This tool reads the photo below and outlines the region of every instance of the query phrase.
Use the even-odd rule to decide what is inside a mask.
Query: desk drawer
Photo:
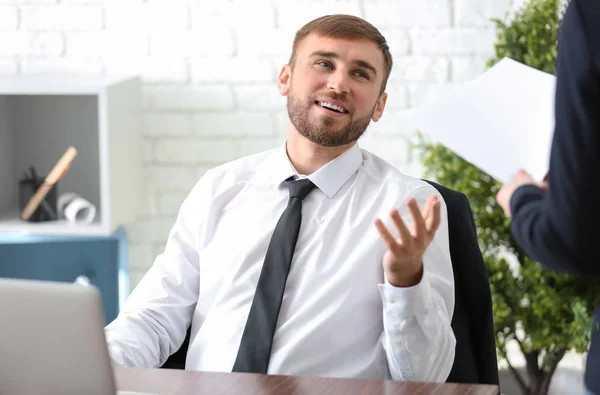
[[[0,244],[0,277],[69,282],[73,282],[80,276],[84,276],[101,291],[106,322],[110,322],[115,318],[118,312],[118,275],[119,245],[116,239],[107,238],[95,240],[43,241],[34,243],[14,243]]]

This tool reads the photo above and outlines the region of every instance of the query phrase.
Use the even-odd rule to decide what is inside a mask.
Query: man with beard
[[[436,190],[425,182],[407,176],[373,154],[359,148],[357,141],[370,123],[382,117],[387,97],[385,87],[393,62],[385,39],[375,27],[358,17],[331,14],[308,23],[296,33],[289,64],[283,66],[278,78],[279,92],[288,98],[289,134],[283,147],[239,159],[206,172],[182,205],[163,252],[132,293],[117,319],[105,328],[109,349],[115,365],[135,367],[158,367],[181,346],[189,326],[190,340],[185,369],[417,381],[445,381],[452,367],[456,342],[450,324],[454,306],[454,283],[449,251],[446,206]]]

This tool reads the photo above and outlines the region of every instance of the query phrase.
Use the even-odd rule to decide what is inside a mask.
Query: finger
[[[524,184],[533,183],[535,182],[532,176],[526,171],[522,169],[523,170],[520,170],[517,176],[517,182],[519,185]]]
[[[436,196],[432,204],[431,214],[427,220],[426,229],[427,227],[427,233],[432,239],[439,226],[441,219],[441,204]]]
[[[503,191],[504,186],[502,186],[498,191],[496,194],[495,199],[498,204],[501,204],[502,197]]]
[[[506,185],[503,185],[499,190],[497,193],[496,198],[497,203],[504,208],[505,202],[507,199],[507,194],[509,194],[508,190],[509,192],[510,187]]]
[[[393,222],[398,232],[403,244],[407,249],[411,249],[413,244],[413,236],[402,219],[398,210],[397,209],[393,209],[390,214]]]
[[[375,225],[382,240],[386,246],[388,250],[399,256],[402,251],[402,247],[395,239],[391,234],[387,228],[380,219],[375,219]]]
[[[429,197],[426,203],[425,208],[422,213],[422,215],[425,221],[427,222],[427,220],[431,214],[432,208],[433,202],[434,204],[435,198],[434,200],[435,195],[433,195]]]
[[[413,219],[415,226],[415,237],[418,239],[422,238],[426,232],[426,225],[420,209],[419,208],[418,204],[414,198],[411,198],[407,203]]]

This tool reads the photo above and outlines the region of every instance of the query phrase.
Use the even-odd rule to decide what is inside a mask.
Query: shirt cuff
[[[396,287],[390,284],[385,276],[385,284],[379,284],[379,288],[382,299],[384,311],[395,316],[405,318],[423,315],[430,309],[431,303],[431,286],[426,271],[424,270],[421,280],[418,284],[410,287]]]

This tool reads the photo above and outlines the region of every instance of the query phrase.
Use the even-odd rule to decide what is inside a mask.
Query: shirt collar
[[[362,153],[357,143],[341,155],[331,161],[309,176],[308,177],[316,186],[331,199],[337,192],[351,177],[360,167],[363,162]],[[275,152],[275,162],[270,167],[270,179],[278,186],[291,177],[300,176],[290,161],[286,151],[286,142]]]

